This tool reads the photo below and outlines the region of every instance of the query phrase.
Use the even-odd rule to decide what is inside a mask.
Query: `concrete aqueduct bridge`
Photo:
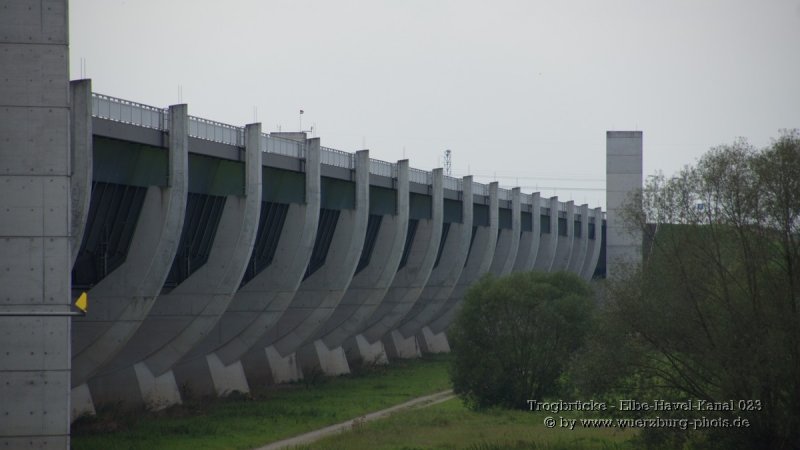
[[[191,116],[185,104],[163,109],[92,93],[88,80],[72,82],[72,232],[74,244],[72,276],[73,298],[88,291],[88,314],[72,321],[72,415],[92,410],[95,404],[119,400],[157,408],[181,402],[181,385],[191,392],[223,395],[261,384],[298,379],[310,371],[338,374],[349,372],[351,364],[449,350],[445,334],[469,286],[486,273],[501,275],[513,272],[569,270],[591,280],[603,252],[604,214],[599,210],[512,190],[443,175],[441,168],[429,172],[411,168],[406,160],[392,163],[370,159],[367,149],[352,154],[329,148],[301,133],[262,133],[260,123],[237,127]]]

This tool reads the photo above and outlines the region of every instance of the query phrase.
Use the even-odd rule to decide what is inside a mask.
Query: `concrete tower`
[[[0,448],[69,448],[70,335],[71,202],[70,183],[70,86],[68,78],[68,29],[67,0],[36,1],[2,0],[0,4],[0,82],[0,348],[4,349],[0,361]]]
[[[621,264],[639,264],[642,259],[642,235],[640,230],[634,229],[624,224],[620,215],[622,208],[642,186],[643,181],[642,172],[642,144],[643,140],[641,131],[607,131],[607,172],[606,176],[607,188],[607,242],[606,251],[607,277],[613,277]]]

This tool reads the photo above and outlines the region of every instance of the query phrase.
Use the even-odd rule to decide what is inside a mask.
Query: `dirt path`
[[[253,450],[274,450],[294,447],[295,446],[307,444],[332,434],[351,429],[355,426],[378,419],[383,418],[406,409],[426,407],[440,403],[455,397],[451,389],[437,393],[417,398],[398,405],[337,424],[269,444]]]

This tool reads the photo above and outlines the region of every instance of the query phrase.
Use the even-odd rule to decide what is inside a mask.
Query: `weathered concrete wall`
[[[515,264],[519,248],[521,233],[521,219],[520,188],[513,188],[512,193],[511,209],[512,225],[510,229],[499,229],[495,253],[490,267],[489,272],[496,276],[502,276],[510,274]]]
[[[606,159],[607,233],[606,256],[607,277],[612,278],[621,267],[627,264],[640,264],[642,257],[642,232],[629,226],[624,223],[621,215],[623,206],[632,199],[632,195],[641,190],[643,181],[642,174],[642,151],[643,137],[641,131],[608,131],[606,137]]]
[[[517,257],[514,265],[513,272],[523,272],[533,270],[540,244],[541,222],[540,216],[541,204],[540,194],[538,192],[531,194],[531,206],[532,226],[530,231],[523,231],[520,237]]]
[[[569,201],[565,203],[566,209],[566,235],[562,236],[559,229],[556,231],[557,241],[556,251],[554,259],[549,272],[563,271],[568,269],[572,252],[574,233],[574,201]]]
[[[556,250],[558,243],[558,197],[555,196],[544,202],[549,208],[550,214],[547,219],[549,223],[549,233],[545,233],[541,234],[537,257],[534,266],[534,271],[548,272],[550,271],[556,256]]]
[[[594,219],[594,238],[588,240],[589,244],[589,248],[581,271],[581,275],[584,280],[589,281],[591,280],[597,266],[601,250],[602,242],[601,230],[602,224],[602,211],[599,207],[589,211],[590,217]]]
[[[70,91],[68,79],[68,22],[66,1],[36,2],[10,0],[0,2],[0,125],[0,274],[0,347],[3,351],[0,361],[0,448],[69,448],[70,308],[70,269],[72,262],[71,242],[70,137]]]
[[[588,214],[588,205],[584,204],[579,207],[574,206],[575,210],[580,214],[580,226],[575,226],[574,232],[573,247],[568,270],[580,276],[587,255],[588,245],[588,225],[589,221]]]

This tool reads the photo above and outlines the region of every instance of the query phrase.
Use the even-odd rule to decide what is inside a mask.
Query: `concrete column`
[[[409,168],[408,159],[397,162],[396,195],[396,215],[384,215],[372,253],[369,264],[354,276],[343,298],[331,316],[320,329],[312,342],[308,342],[296,353],[302,370],[320,369],[324,374],[333,375],[349,373],[349,367],[343,345],[346,339],[356,335],[360,330],[365,322],[383,300],[396,274],[404,250],[409,218]]]
[[[555,235],[558,241],[556,249],[556,254],[553,262],[551,266],[550,272],[563,271],[568,269],[572,252],[574,233],[574,202],[569,200],[566,204],[566,236],[561,236],[557,229]]]
[[[432,173],[431,188],[431,218],[427,220],[419,220],[417,226],[405,266],[397,271],[390,287],[386,293],[382,302],[363,324],[359,333],[346,340],[343,346],[348,360],[352,362],[388,362],[387,356],[382,341],[385,335],[400,323],[419,298],[432,272],[439,248],[444,213],[443,208],[443,169],[434,169]]]
[[[499,234],[493,260],[489,272],[496,276],[504,276],[510,274],[514,266],[519,249],[521,222],[520,188],[512,188],[512,229],[499,229]]]
[[[318,224],[320,201],[320,138],[305,140],[305,203],[289,205],[276,249],[271,263],[236,292],[232,301],[212,331],[173,368],[177,383],[189,385],[193,391],[203,395],[217,394],[223,396],[234,391],[249,392],[249,387],[240,358],[249,350],[255,347],[264,348],[258,343],[268,329],[274,325],[290,303],[302,279],[311,256]],[[264,234],[260,239],[268,239]]]
[[[462,183],[462,223],[450,223],[450,228],[438,264],[434,268],[425,287],[419,297],[398,327],[386,334],[383,340],[385,349],[389,357],[410,358],[418,356],[420,352],[416,337],[417,333],[438,314],[449,298],[464,268],[470,246],[472,232],[473,214],[473,197],[472,176],[464,176]]]
[[[0,344],[0,448],[69,448],[70,312],[71,222],[70,203],[70,105],[68,75],[67,1],[38,2],[4,1],[0,15],[0,194]]]
[[[548,202],[549,206],[550,214],[548,219],[549,223],[550,233],[545,233],[540,236],[540,242],[536,260],[534,267],[534,271],[549,272],[555,259],[556,253],[556,248],[558,244],[558,196],[550,197]]]
[[[470,286],[477,281],[490,270],[496,249],[499,220],[498,215],[499,205],[497,192],[498,188],[498,183],[494,182],[490,184],[489,207],[489,227],[477,227],[473,245],[466,264],[457,284],[444,307],[440,311],[435,319],[426,324],[418,333],[417,338],[422,351],[429,353],[438,353],[450,351],[445,332],[459,310],[464,297]],[[519,225],[517,225],[517,236],[519,236]],[[517,212],[520,205],[517,201]]]
[[[575,229],[575,236],[573,240],[573,248],[568,270],[580,276],[587,254],[589,240],[588,239],[588,225],[589,221],[588,214],[589,209],[587,203],[578,207],[574,206],[575,209],[580,212],[581,217],[580,228],[580,233],[578,233],[578,229]]]
[[[211,330],[227,307],[239,285],[253,249],[261,204],[262,184],[261,179],[262,169],[261,124],[247,125],[245,136],[245,162],[244,195],[228,195],[206,263],[168,293],[160,296],[145,320],[121,352],[88,383],[95,402],[124,401],[130,403],[143,403],[151,409],[160,409],[182,401],[171,367]]]
[[[641,190],[643,182],[642,175],[642,149],[643,137],[641,131],[608,131],[606,136],[607,154],[607,168],[606,172],[607,188],[607,219],[606,270],[608,279],[614,277],[617,271],[627,265],[636,265],[641,263],[642,257],[642,234],[641,230],[624,223],[621,215],[624,205],[633,200],[633,196]]]
[[[593,240],[588,239],[588,229],[587,232],[587,241],[590,245],[581,272],[581,276],[587,281],[591,280],[597,265],[600,253],[602,242],[602,212],[600,207],[590,210],[590,216],[594,218],[595,229],[594,238]]]
[[[87,221],[90,203],[93,171],[92,160],[93,143],[92,130],[92,118],[91,79],[71,81],[70,86],[71,101],[70,118],[71,186],[71,251],[73,265],[78,255]]]
[[[265,333],[263,340],[267,347],[255,347],[242,360],[249,383],[262,383],[270,380],[276,383],[295,380],[303,376],[297,365],[295,351],[312,336],[332,313],[341,300],[353,277],[362,250],[368,220],[369,204],[369,157],[367,149],[355,153],[355,209],[341,211],[324,265],[301,283],[290,305],[275,325]],[[262,372],[266,361],[270,373]]]
[[[132,239],[126,261],[92,288],[88,293],[90,307],[85,317],[74,320],[72,338],[72,384],[73,416],[92,411],[92,402],[86,381],[122,349],[144,320],[162,289],[178,247],[185,214],[188,182],[188,110],[186,105],[176,105],[169,108],[169,119],[170,129],[168,133],[169,173],[167,186],[152,186],[148,188]]]
[[[523,231],[520,237],[519,248],[513,270],[513,272],[524,272],[533,270],[535,264],[540,242],[541,224],[540,214],[541,206],[540,192],[531,194],[532,231]]]

